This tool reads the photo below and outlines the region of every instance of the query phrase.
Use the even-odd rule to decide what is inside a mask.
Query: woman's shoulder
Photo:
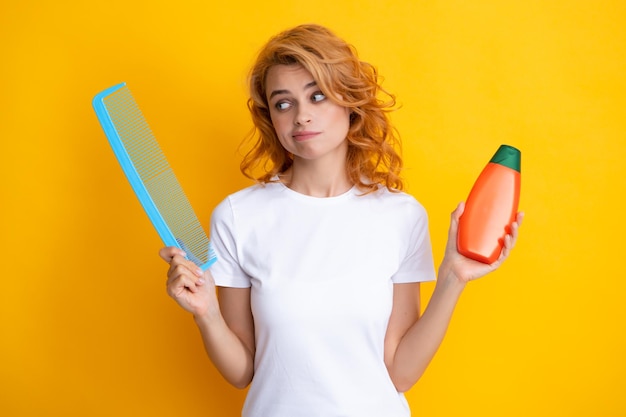
[[[370,198],[372,209],[378,213],[382,212],[389,221],[401,224],[414,223],[422,223],[428,221],[428,216],[426,208],[420,202],[416,197],[406,191],[390,190],[385,187],[381,187],[376,191],[363,197]]]
[[[244,188],[232,193],[226,197],[218,204],[214,210],[214,212],[222,213],[226,210],[231,212],[234,208],[241,209],[247,207],[259,207],[259,204],[271,198],[277,191],[281,187],[275,183],[258,183]]]
[[[284,188],[281,183],[269,182],[267,183],[257,183],[230,194],[226,199],[231,201],[233,203],[241,204],[250,201],[255,202],[258,200],[263,200],[269,198],[281,189]]]
[[[392,205],[413,207],[417,208],[424,209],[423,205],[417,200],[417,198],[405,191],[395,190],[391,190],[384,186],[380,186],[374,193],[371,193],[375,199],[377,199],[386,204]]]

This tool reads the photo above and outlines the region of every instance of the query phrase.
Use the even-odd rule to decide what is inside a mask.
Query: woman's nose
[[[312,118],[312,116],[309,108],[305,105],[299,105],[297,109],[298,109],[294,122],[297,125],[305,125],[311,122]]]

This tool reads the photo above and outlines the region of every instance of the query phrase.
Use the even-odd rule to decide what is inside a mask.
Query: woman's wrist
[[[218,305],[212,305],[202,312],[198,312],[193,314],[194,320],[198,326],[212,326],[224,320]]]
[[[454,268],[450,265],[444,260],[439,269],[436,286],[442,289],[453,291],[459,294],[461,293],[467,284],[468,283],[464,280],[457,274],[455,272]]]

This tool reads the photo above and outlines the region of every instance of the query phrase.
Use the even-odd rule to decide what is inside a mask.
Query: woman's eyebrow
[[[283,94],[287,94],[291,91],[284,89],[280,90],[276,90],[272,91],[269,97],[269,99],[270,99],[276,95]],[[308,89],[317,85],[317,83],[315,80],[306,84],[303,89],[304,90]]]

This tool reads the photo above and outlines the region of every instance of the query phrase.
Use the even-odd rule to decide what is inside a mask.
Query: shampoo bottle
[[[501,145],[490,161],[480,174],[470,192],[465,205],[465,210],[460,218],[457,239],[457,250],[464,256],[484,263],[491,264],[497,260],[504,245],[504,237],[510,233],[511,224],[515,221],[519,203],[521,179],[521,154],[519,150],[507,145]]]

